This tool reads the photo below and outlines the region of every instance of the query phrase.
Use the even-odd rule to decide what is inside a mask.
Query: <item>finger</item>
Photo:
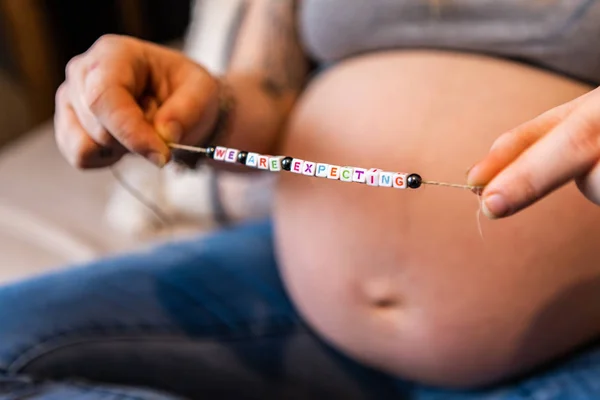
[[[576,183],[578,188],[587,199],[595,204],[600,205],[600,162],[597,162],[588,173],[576,179]]]
[[[125,153],[122,149],[116,149],[101,146],[92,140],[80,124],[72,106],[66,104],[57,109],[55,116],[56,142],[60,151],[66,159],[72,166],[83,169],[101,168],[112,165],[122,158]]]
[[[493,144],[488,155],[481,161],[473,166],[468,172],[467,181],[469,185],[476,186],[484,186],[495,176],[521,155],[525,150],[554,128],[570,114],[575,107],[575,103],[572,102],[553,109],[501,135]]]
[[[67,64],[66,71],[68,94],[69,100],[74,109],[77,116],[82,126],[97,143],[104,145],[109,145],[114,140],[96,119],[87,106],[84,100],[84,79],[88,69],[86,59],[82,54],[71,59]]]
[[[158,109],[158,102],[155,97],[149,96],[144,96],[140,101],[140,106],[144,113],[145,117],[148,122],[153,123],[156,113]]]
[[[579,108],[571,113],[563,122],[525,151],[512,163],[493,179],[486,187],[483,192],[483,210],[488,217],[493,218],[505,217],[513,214],[530,205],[575,177],[583,175],[598,161],[600,153],[600,119],[597,110],[589,106]]]
[[[101,146],[111,147],[121,146],[119,142],[112,136],[98,120],[91,111],[85,101],[85,86],[84,88],[85,75],[88,70],[84,60],[80,60],[80,62],[77,57],[70,61],[67,67],[68,84],[67,87],[69,100],[82,127],[93,140]]]
[[[119,80],[119,75],[108,68],[96,68],[87,75],[85,85],[86,103],[99,122],[128,150],[141,155],[161,167],[166,164],[170,156],[169,149],[147,120],[142,109],[136,102],[132,94],[133,89]]]
[[[219,87],[216,81],[208,74],[196,67],[189,67],[185,73],[179,73],[186,78],[180,82],[175,81],[174,90],[158,110],[155,116],[155,124],[156,128],[163,138],[168,141],[180,143],[194,144],[198,142],[214,122],[218,109],[218,93]]]

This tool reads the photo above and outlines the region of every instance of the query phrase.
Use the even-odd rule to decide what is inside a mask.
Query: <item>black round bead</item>
[[[248,153],[249,152],[244,151],[240,151],[238,154],[237,159],[238,163],[244,164],[245,165],[247,159]]]
[[[215,151],[215,147],[211,146],[210,146],[206,148],[206,152],[205,153],[206,157],[211,158],[211,160],[214,156]]]
[[[416,174],[412,174],[408,176],[407,181],[407,186],[410,188],[415,189],[419,188],[422,184],[422,179],[420,175]]]
[[[290,171],[291,170],[292,160],[294,160],[290,157],[284,157],[281,161],[281,165],[282,169],[286,171]]]

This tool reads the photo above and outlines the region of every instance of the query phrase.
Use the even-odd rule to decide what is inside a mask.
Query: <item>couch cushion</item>
[[[48,123],[34,130],[30,134],[0,150],[0,270],[0,278],[21,277],[42,269],[55,267],[138,247],[143,243],[133,238],[122,236],[108,227],[104,218],[106,203],[115,182],[110,170],[80,171],[70,166],[58,151],[55,141],[52,124]]]

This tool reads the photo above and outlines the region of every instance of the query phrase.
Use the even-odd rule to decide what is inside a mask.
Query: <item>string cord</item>
[[[442,182],[425,180],[421,183],[434,186],[438,186],[456,188],[468,190],[472,191],[477,194],[478,193],[484,188],[480,186],[475,186],[460,184]]]
[[[423,180],[422,183],[423,184],[434,186],[448,187],[469,190],[479,195],[484,188],[480,186],[475,186],[460,184],[451,183],[435,181],[427,180]],[[206,153],[206,149],[199,147],[184,145],[173,143],[168,144],[171,148],[178,149],[198,153]]]
[[[168,146],[172,148],[177,149],[193,152],[198,153],[206,153],[206,149],[204,148],[179,144],[173,143],[169,143]]]
[[[113,165],[110,169],[113,176],[118,183],[132,196],[154,214],[160,224],[165,228],[172,226],[173,222],[169,216],[157,205],[148,199],[137,189],[127,181],[117,169]],[[437,181],[423,180],[422,184],[426,185],[462,189],[471,191],[480,197],[483,187]],[[204,154],[208,151],[204,148],[173,143],[169,143],[168,146],[174,149],[178,149],[191,152]],[[480,218],[481,210],[481,203],[477,214],[477,223],[480,235],[483,240],[483,235]]]
[[[172,225],[172,222],[168,215],[157,205],[152,202],[144,196],[141,192],[131,185],[126,180],[117,169],[116,167],[112,166],[110,169],[113,176],[118,183],[132,196],[153,213],[159,222],[164,227],[168,227]]]

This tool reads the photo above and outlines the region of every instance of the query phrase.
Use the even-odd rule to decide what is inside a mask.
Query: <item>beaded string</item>
[[[305,175],[357,183],[365,183],[371,186],[392,187],[398,189],[417,189],[424,185],[438,186],[456,188],[469,190],[479,195],[483,188],[479,186],[474,186],[426,180],[416,173],[398,173],[385,171],[375,168],[367,169],[343,166],[339,166],[296,159],[288,156],[268,156],[220,146],[206,148],[170,143],[171,148],[203,154],[211,159],[223,162],[242,164],[252,168],[267,170],[274,172],[286,171]]]

